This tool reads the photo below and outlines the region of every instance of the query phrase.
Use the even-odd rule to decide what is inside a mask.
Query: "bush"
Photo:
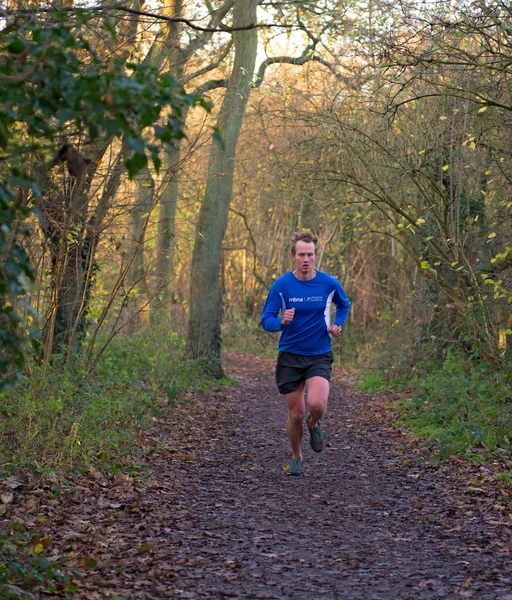
[[[207,391],[212,379],[208,377],[208,361],[204,359],[192,360],[186,356],[186,344],[184,338],[173,332],[168,332],[164,335],[158,329],[152,329],[127,337],[117,337],[112,340],[103,355],[99,367],[98,374],[107,378],[111,377],[113,373],[124,372],[131,381],[141,384],[148,383],[154,391],[160,393],[172,390],[177,394],[179,390],[192,389],[199,391]]]
[[[475,458],[491,453],[506,452],[511,449],[512,431],[512,368],[510,364],[498,373],[492,373],[487,365],[466,360],[450,352],[441,368],[427,376],[420,382],[417,393],[413,399],[403,405],[401,420],[417,435],[424,438],[444,457],[453,454],[466,455]]]
[[[13,470],[23,466],[31,469],[58,468],[68,469],[73,466],[107,465],[138,452],[135,437],[149,425],[153,416],[165,405],[177,403],[181,391],[188,389],[206,390],[212,381],[206,374],[207,365],[200,361],[187,360],[184,356],[184,341],[173,333],[163,336],[161,332],[150,331],[123,338],[115,338],[106,349],[94,371],[88,375],[83,363],[64,369],[56,362],[51,365],[30,365],[22,380],[13,391],[0,393],[0,444],[5,470]]]
[[[223,345],[225,349],[238,352],[255,354],[264,357],[276,357],[279,335],[278,333],[271,333],[264,331],[259,321],[252,319],[243,317],[243,315],[235,318],[224,324],[222,332]]]
[[[108,378],[102,372],[88,377],[80,366],[62,370],[57,366],[34,366],[30,367],[30,376],[25,376],[13,392],[0,394],[0,410],[4,417],[0,425],[0,442],[6,461],[13,460],[14,465],[25,465],[70,467],[75,464],[88,464],[109,460],[124,453],[132,442],[134,435],[147,425],[156,405],[154,393],[140,385],[133,385],[125,370],[110,371]]]
[[[404,377],[396,377],[390,380],[385,377],[385,374],[379,371],[371,371],[369,372],[360,374],[357,379],[356,384],[357,389],[366,392],[371,393],[388,389],[401,389],[411,385],[411,381]]]
[[[81,577],[80,573],[75,567],[47,558],[44,553],[47,547],[51,546],[51,538],[43,537],[19,524],[12,524],[0,536],[0,593],[2,598],[9,599],[35,598],[34,594],[39,592],[38,596],[72,598],[78,589],[77,583]]]

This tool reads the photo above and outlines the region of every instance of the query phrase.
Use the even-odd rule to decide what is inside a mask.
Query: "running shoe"
[[[312,450],[318,453],[321,452],[325,449],[325,437],[321,423],[318,421],[317,425],[314,429],[310,427],[309,423],[311,415],[308,415],[306,422],[309,430],[310,436],[310,443]]]
[[[304,475],[303,464],[302,460],[299,458],[294,458],[290,463],[286,471],[287,475],[294,476],[302,476]]]

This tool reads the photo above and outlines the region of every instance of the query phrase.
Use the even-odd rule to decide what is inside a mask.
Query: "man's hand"
[[[292,309],[288,309],[284,312],[282,320],[282,326],[286,326],[287,325],[292,321],[294,317],[295,310],[293,307]]]
[[[341,333],[342,329],[340,326],[336,325],[333,325],[328,328],[328,332],[335,337],[338,337]]]

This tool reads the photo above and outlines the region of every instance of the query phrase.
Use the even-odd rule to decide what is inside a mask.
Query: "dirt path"
[[[154,448],[148,481],[119,475],[112,481],[95,472],[63,504],[47,508],[55,553],[74,553],[89,570],[78,597],[90,600],[110,597],[154,599],[177,598],[359,599],[363,600],[426,599],[471,597],[481,600],[512,600],[511,519],[512,506],[481,468],[454,463],[435,466],[417,464],[415,452],[387,422],[385,396],[378,400],[356,391],[341,379],[333,384],[328,417],[325,421],[329,448],[318,456],[304,443],[305,478],[291,478],[283,472],[289,458],[284,429],[284,408],[273,382],[272,361],[253,359],[236,368],[240,388],[220,388],[202,396],[194,410],[175,419],[161,418],[148,442]]]

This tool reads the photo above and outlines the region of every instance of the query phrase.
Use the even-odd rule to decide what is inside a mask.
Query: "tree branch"
[[[228,82],[228,79],[222,79],[220,80],[211,80],[200,85],[193,93],[196,97],[201,97],[209,91],[217,88],[226,87]]]
[[[53,9],[47,8],[8,10],[0,10],[0,17],[6,18],[18,15],[23,15],[52,14],[66,12],[73,13],[78,11],[92,13],[96,12],[100,13],[116,11],[147,17],[160,21],[164,21],[174,23],[182,23],[195,30],[210,33],[215,33],[241,31],[245,31],[260,28],[277,28],[292,29],[298,26],[294,24],[266,23],[253,23],[248,25],[235,27],[233,26],[220,25],[217,27],[197,25],[194,21],[184,18],[167,17],[153,12],[138,10],[119,5],[105,6],[96,5],[91,7],[62,7]],[[231,8],[235,0],[227,0],[226,4]],[[217,18],[223,6],[214,13]]]
[[[182,81],[183,85],[194,79],[203,75],[217,68],[225,58],[228,54],[233,45],[233,40],[231,39],[226,45],[225,49],[221,53],[216,61],[199,70],[184,77]]]
[[[260,87],[263,81],[266,70],[269,65],[281,63],[297,65],[303,65],[308,62],[313,61],[321,63],[325,66],[335,75],[337,79],[341,79],[341,76],[330,63],[315,55],[302,55],[298,57],[279,56],[281,57],[270,57],[261,63],[254,82],[254,87]]]

